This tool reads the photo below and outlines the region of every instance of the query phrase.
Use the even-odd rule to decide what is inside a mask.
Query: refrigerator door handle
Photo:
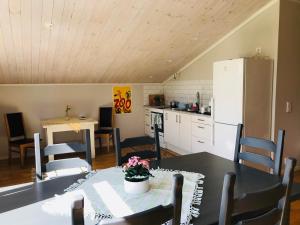
[[[213,147],[215,144],[215,125],[213,121],[212,128],[212,134],[211,134],[212,136],[211,143]]]
[[[211,134],[212,136],[211,143],[213,147],[215,144],[215,124],[214,126],[215,120],[214,122],[215,118],[215,100],[213,96],[211,99],[211,112],[213,124],[212,125],[212,132]]]
[[[211,98],[211,106],[212,118],[213,122],[215,118],[215,99],[213,98]]]

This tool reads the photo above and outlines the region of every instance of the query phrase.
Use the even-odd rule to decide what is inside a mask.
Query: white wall
[[[113,84],[107,85],[92,85],[24,85],[20,86],[16,85],[6,86],[4,85],[0,86],[0,158],[7,157],[7,140],[4,126],[3,113],[8,112],[15,112],[19,111],[23,112],[27,134],[31,137],[34,132],[42,132],[40,121],[44,119],[64,116],[65,105],[70,104],[72,107],[71,114],[76,115],[83,114],[98,120],[98,108],[101,106],[112,106],[112,90]],[[120,128],[122,137],[138,136],[144,134],[143,85],[131,85],[132,89],[133,112],[129,114],[115,115],[115,126]],[[74,138],[78,138],[73,131],[68,137]],[[58,134],[55,139],[59,141],[63,138]]]
[[[170,101],[176,101],[186,103],[192,103],[196,102],[196,93],[199,92],[200,94],[200,103],[204,106],[208,106],[210,98],[212,97],[212,80],[184,80],[186,81],[178,80],[180,81],[175,80],[171,80],[167,82],[162,84],[148,84],[144,86],[144,105],[149,105],[149,94],[165,94],[165,105],[169,105]]]
[[[256,47],[261,47],[263,56],[264,55],[276,60],[277,48],[278,24],[278,10],[279,4],[277,0],[260,13],[247,22],[227,36],[215,45],[208,49],[205,53],[200,55],[181,70],[179,71],[178,80],[212,80],[212,66],[213,62],[221,60],[243,57],[250,57],[256,55]]]

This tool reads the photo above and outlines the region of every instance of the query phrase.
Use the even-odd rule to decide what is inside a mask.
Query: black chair
[[[235,150],[235,157],[234,161],[239,162],[240,159],[253,162],[264,165],[268,167],[273,169],[273,174],[281,176],[281,167],[282,157],[284,145],[284,141],[285,131],[281,130],[278,131],[277,140],[277,144],[271,141],[267,140],[250,137],[242,138],[243,125],[239,123],[238,127]],[[267,150],[274,153],[274,161],[269,157],[259,155],[255,153],[245,152],[240,153],[241,145],[249,146]],[[289,198],[290,203],[294,201],[300,200],[300,183],[293,183],[291,188],[291,192]]]
[[[166,206],[161,206],[161,205],[145,211],[121,218],[114,219],[101,221],[100,224],[105,225],[160,225],[165,223],[171,219],[172,221],[171,225],[180,225],[181,216],[182,198],[183,175],[179,174],[175,174],[173,177],[173,191],[172,203]],[[78,198],[73,205],[72,210],[72,225],[83,225],[83,198]]]
[[[20,162],[22,168],[24,166],[24,162],[27,155],[27,150],[29,149],[33,149],[34,147],[34,140],[31,138],[27,138],[25,131],[23,116],[24,115],[20,112],[16,112],[18,113],[10,113],[4,114],[4,117],[8,139],[8,143],[9,163],[11,163],[12,156],[12,152],[14,152],[20,154]]]
[[[81,195],[77,195],[74,200],[74,201],[71,206],[71,211],[72,225],[84,225],[84,197]]]
[[[243,124],[239,124],[237,130],[234,161],[239,162],[240,160],[249,161],[258,164],[262,165],[273,170],[273,174],[280,175],[281,169],[282,154],[283,152],[285,131],[280,129],[278,132],[277,142],[276,144],[272,141],[259,138],[251,137],[242,137]],[[241,152],[241,146],[246,146],[263,150],[274,153],[274,160],[270,157],[251,152]]]
[[[128,138],[121,142],[120,139],[120,130],[119,128],[115,128],[113,129],[114,133],[114,145],[116,154],[116,158],[117,166],[120,166],[125,163],[129,161],[127,160],[133,156],[137,156],[141,158],[142,159],[151,159],[155,158],[158,160],[162,159],[161,158],[160,147],[159,138],[159,134],[157,125],[155,125],[154,139],[148,136],[145,136],[129,138]],[[140,146],[141,145],[155,145],[155,151],[151,150],[146,150],[136,151],[128,153],[124,156],[122,156],[122,149],[125,148],[132,148],[136,146]]]
[[[219,219],[219,225],[229,225],[233,224],[244,225],[273,225],[277,224],[282,225],[288,225],[289,211],[289,204],[288,197],[290,193],[290,187],[293,181],[294,170],[296,162],[296,160],[289,157],[286,161],[286,165],[284,175],[282,182],[267,189],[257,192],[243,194],[241,198],[234,199],[234,187],[236,176],[232,173],[227,173],[224,178],[224,180]]]
[[[75,142],[70,143],[66,143],[56,144],[46,146],[42,151],[40,145],[40,137],[39,133],[34,133],[35,149],[35,156],[36,172],[36,176],[37,180],[43,180],[45,176],[43,175],[53,171],[75,168],[79,168],[84,167],[87,169],[87,172],[90,172],[92,167],[91,151],[90,140],[90,131],[86,129],[85,133],[86,135],[84,144]],[[50,161],[44,164],[43,161],[45,156],[54,155],[58,155],[72,153],[79,153],[81,152],[85,152],[85,160],[78,158],[70,158]]]
[[[102,146],[102,138],[104,138],[106,139],[107,147],[108,152],[109,152],[110,144],[110,140],[112,139],[113,133],[113,108],[111,107],[100,107],[99,110],[99,115],[98,128],[99,129],[95,130],[95,138],[98,139],[99,139],[99,145],[101,150]]]

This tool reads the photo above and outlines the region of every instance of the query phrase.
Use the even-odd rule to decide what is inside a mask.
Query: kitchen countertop
[[[209,115],[193,112],[189,111],[179,110],[173,109],[167,106],[152,106],[146,105],[143,107],[148,108],[159,109],[164,111],[168,111],[184,113],[186,114],[198,116],[202,116],[206,117],[211,118],[211,115]]]
[[[208,115],[200,113],[193,112],[189,111],[179,110],[168,108],[163,110],[168,111],[170,111],[175,112],[173,111],[187,114],[198,116],[202,116],[206,117],[211,118],[211,115]]]

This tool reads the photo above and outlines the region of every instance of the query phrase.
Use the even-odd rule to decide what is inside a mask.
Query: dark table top
[[[204,193],[200,207],[200,216],[192,221],[194,225],[201,225],[214,224],[218,222],[219,210],[223,184],[223,179],[226,172],[234,172],[237,176],[235,190],[235,195],[238,196],[245,192],[251,192],[263,189],[273,185],[279,182],[280,178],[276,176],[239,164],[233,162],[205,152],[199,153],[175,157],[152,162],[152,166],[157,167],[194,172],[198,172],[205,175],[204,182]],[[0,193],[0,213],[4,212],[24,206],[53,197],[56,194],[62,194],[66,188],[84,175],[74,175],[33,184],[28,186]]]

